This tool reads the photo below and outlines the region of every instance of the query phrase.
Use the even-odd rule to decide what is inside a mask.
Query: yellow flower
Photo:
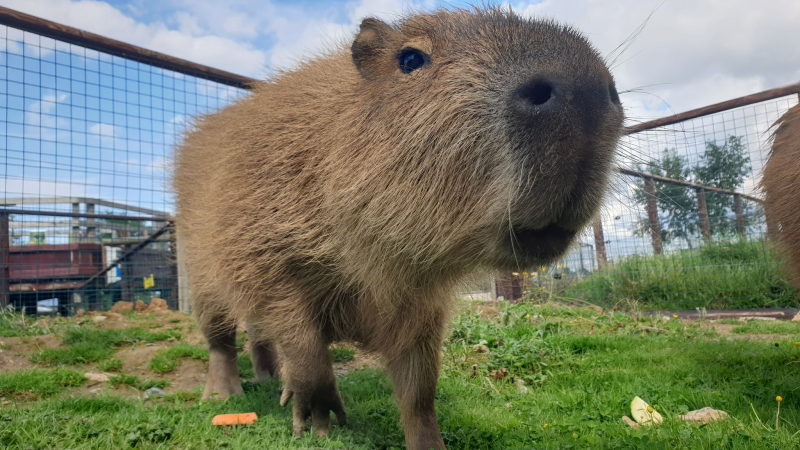
[[[527,320],[528,319],[532,318],[531,317],[530,314],[526,315]]]
[[[561,273],[562,278],[564,275],[565,277],[565,273]]]
[[[527,272],[523,272],[523,276],[528,276],[528,273]]]
[[[537,277],[538,275],[539,274],[535,272],[531,274],[533,277]]]
[[[653,413],[653,409],[652,406],[648,405],[647,408],[647,412],[649,413]]]
[[[678,315],[674,314],[673,313],[673,318],[678,318]]]
[[[520,274],[516,272],[512,272],[513,277],[514,276],[518,276]]]
[[[545,272],[547,271],[547,268],[546,267],[542,267],[542,271]]]
[[[800,342],[796,342],[792,345],[796,346],[800,346]]]
[[[546,422],[543,426],[544,429],[545,427],[545,429],[549,426]]]
[[[573,433],[572,437],[575,439],[579,438],[577,437],[579,436],[575,433]]]
[[[777,396],[776,399],[778,402],[782,402],[782,400],[783,400],[781,396]]]

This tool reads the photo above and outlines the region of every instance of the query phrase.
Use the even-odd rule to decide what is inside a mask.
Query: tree
[[[700,162],[693,170],[696,184],[735,191],[740,190],[746,176],[751,170],[749,157],[746,153],[746,149],[741,136],[730,136],[721,147],[714,142],[707,142],[705,151]],[[710,228],[714,234],[732,234],[736,232],[736,225],[734,207],[734,198],[730,195],[711,192],[706,192],[706,198]]]
[[[678,239],[683,239],[691,246],[690,238],[697,233],[698,227],[696,201],[693,191],[682,186],[658,181],[654,181],[656,202],[658,208],[662,242],[666,244]],[[652,174],[683,181],[689,181],[692,173],[688,166],[686,159],[679,155],[675,149],[665,149],[660,159],[653,165],[647,168],[637,167],[640,172],[648,171]],[[645,208],[648,200],[645,188],[645,181],[640,179],[636,180],[637,188],[634,192],[634,200]],[[638,236],[651,236],[649,219],[645,217],[637,222],[634,227],[634,234]]]
[[[687,182],[739,192],[750,169],[750,159],[746,151],[746,147],[741,136],[730,136],[722,145],[709,141],[702,156],[694,168],[689,168],[687,159],[677,154],[676,149],[664,149],[660,159],[648,168],[639,168],[639,171]],[[664,245],[682,238],[691,249],[692,239],[697,236],[700,226],[697,197],[694,189],[669,183],[655,181],[655,194],[662,241]],[[736,232],[736,223],[734,209],[734,199],[732,195],[706,191],[706,201],[710,226],[712,234],[731,234]],[[634,200],[645,208],[648,200],[644,180],[637,180]],[[634,234],[640,236],[650,236],[650,221],[645,217],[634,224]]]

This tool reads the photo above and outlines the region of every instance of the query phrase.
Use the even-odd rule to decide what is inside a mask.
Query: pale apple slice
[[[644,425],[648,425],[657,424],[663,422],[663,417],[647,403],[639,397],[637,395],[631,403],[631,414],[633,419],[638,423]]]

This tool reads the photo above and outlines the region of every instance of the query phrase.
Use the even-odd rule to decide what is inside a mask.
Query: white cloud
[[[114,125],[103,123],[95,123],[88,128],[90,133],[108,137],[113,137],[115,134],[115,129]]]
[[[180,30],[169,29],[163,22],[144,23],[137,21],[105,2],[82,0],[77,1],[69,0],[1,0],[0,4],[6,7],[150,49],[196,62],[247,75],[261,75],[266,59],[266,53],[262,50],[255,49],[251,44],[234,40],[228,37],[207,34],[195,35],[202,31],[194,18],[184,15],[178,15]]]

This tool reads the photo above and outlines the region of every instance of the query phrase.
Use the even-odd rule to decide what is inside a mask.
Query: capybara
[[[219,112],[196,120],[177,154],[175,173],[178,236],[185,247],[193,309],[210,346],[209,374],[204,396],[242,393],[236,362],[235,328],[239,320],[247,325],[253,363],[258,378],[280,375],[283,385],[282,405],[293,395],[293,428],[300,437],[309,419],[320,436],[330,429],[330,411],[344,424],[345,414],[327,348],[334,341],[350,341],[384,358],[401,414],[407,449],[444,449],[434,407],[441,346],[455,283],[472,272],[491,269],[514,270],[548,263],[563,254],[596,211],[603,197],[624,114],[611,74],[596,50],[575,29],[551,21],[522,18],[505,9],[482,8],[413,14],[391,24],[367,17],[351,43],[253,86],[252,94]]]
[[[770,234],[778,240],[779,246],[785,253],[788,258],[788,265],[796,286],[800,287],[800,105],[796,105],[781,117],[773,126],[777,127],[773,135],[774,140],[768,161],[764,168],[761,187],[765,195],[764,209]]]

